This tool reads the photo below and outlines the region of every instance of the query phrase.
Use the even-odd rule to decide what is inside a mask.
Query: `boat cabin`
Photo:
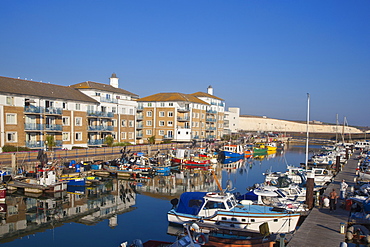
[[[192,215],[203,216],[207,217],[213,215],[220,210],[225,210],[229,211],[233,209],[237,204],[235,197],[231,194],[227,193],[224,194],[212,192],[207,193],[205,192],[186,192],[181,195],[178,205],[177,209],[177,213],[192,214]]]

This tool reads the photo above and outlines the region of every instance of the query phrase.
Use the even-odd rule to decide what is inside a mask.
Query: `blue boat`
[[[243,145],[224,145],[221,151],[220,152],[221,160],[232,158],[235,158],[244,159],[245,155],[244,150],[242,146]]]

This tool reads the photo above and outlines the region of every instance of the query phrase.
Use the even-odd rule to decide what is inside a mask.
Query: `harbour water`
[[[98,186],[72,189],[62,197],[52,198],[36,198],[19,195],[6,196],[6,214],[1,215],[0,233],[2,246],[52,246],[56,247],[73,246],[112,246],[117,247],[123,242],[131,243],[134,239],[140,239],[144,242],[151,239],[167,241],[174,241],[176,230],[167,224],[167,212],[171,207],[170,200],[180,195],[184,191],[210,190],[217,191],[217,186],[211,173],[176,173],[169,176],[157,176],[153,179],[137,181],[106,179]],[[229,164],[219,164],[215,174],[222,177],[222,188],[227,187],[235,192],[245,193],[249,187],[257,183],[262,183],[264,179],[263,173],[270,168],[274,171],[284,171],[287,165],[293,165],[297,166],[305,160],[305,146],[287,146],[285,150],[267,155]],[[310,146],[310,150],[314,150],[320,146]]]

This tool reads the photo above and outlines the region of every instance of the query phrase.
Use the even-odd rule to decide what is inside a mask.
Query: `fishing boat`
[[[220,151],[220,153],[221,159],[234,158],[244,158],[245,155],[243,146],[241,145],[234,145],[230,144],[228,145],[224,145]]]
[[[294,231],[300,218],[300,214],[294,213],[268,206],[250,204],[250,205],[239,204],[234,195],[230,193],[204,192],[184,192],[181,196],[178,204],[171,209],[167,214],[168,222],[176,224],[182,224],[188,221],[198,221],[219,226],[226,226],[238,229],[246,229],[252,231],[258,232],[260,225],[266,222],[271,232],[276,233],[286,233]]]

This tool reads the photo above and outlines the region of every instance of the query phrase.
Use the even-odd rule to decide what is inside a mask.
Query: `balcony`
[[[166,140],[170,139],[173,139],[173,135],[165,135],[164,134],[163,139],[168,139]]]
[[[136,136],[137,139],[139,139],[143,138],[143,133],[137,133]]]
[[[63,111],[63,109],[61,108],[51,107],[47,107],[49,108],[46,108],[44,113],[50,115],[62,115]]]
[[[63,127],[62,129],[62,125],[56,124],[45,124],[45,130],[48,131],[62,131]]]
[[[217,112],[218,111],[211,110],[207,110],[206,113],[211,114],[216,114]]]
[[[43,148],[44,146],[44,142],[42,141],[26,141],[25,143],[26,147],[31,148]]]
[[[184,107],[180,108],[177,108],[177,111],[182,112],[186,112],[190,111],[190,108],[188,107]]]
[[[184,121],[190,121],[190,117],[177,117],[177,121],[181,121],[179,122]]]
[[[143,111],[144,107],[142,106],[137,106],[137,111]]]
[[[138,120],[143,120],[143,114],[138,114],[136,118]]]
[[[111,126],[98,125],[94,126],[96,125],[91,125],[89,126],[88,127],[88,131],[95,131],[93,132],[102,131],[113,131],[113,128],[115,127]]]
[[[25,123],[25,128],[24,126],[25,131],[40,131],[44,129],[42,124],[30,123]]]
[[[212,118],[207,118],[206,121],[209,122],[216,122],[216,119]]]
[[[88,140],[88,143],[86,144],[96,146],[104,144],[104,139],[91,139],[93,140]]]
[[[110,103],[114,103],[117,104],[118,103],[118,99],[110,98],[100,97],[100,102]]]
[[[103,117],[110,118],[114,117],[114,113],[110,112],[94,111],[87,111],[88,118],[89,117]]]
[[[44,112],[44,108],[42,107],[35,106],[29,105],[31,106],[26,106],[24,107],[24,111],[25,113],[34,114],[40,114]]]
[[[207,127],[206,129],[207,131],[211,131],[216,130],[216,127]]]
[[[142,129],[143,127],[143,123],[139,123],[136,125],[136,129]]]

